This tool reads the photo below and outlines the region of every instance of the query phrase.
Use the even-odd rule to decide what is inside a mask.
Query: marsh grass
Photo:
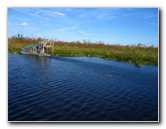
[[[83,56],[92,57],[97,57],[109,60],[123,61],[125,62],[132,63],[139,67],[144,64],[153,65],[158,65],[158,48],[153,47],[149,47],[143,46],[144,47],[136,46],[130,46],[112,45],[108,45],[101,43],[95,43],[83,42],[85,43],[77,42],[70,42],[54,41],[52,51],[49,52],[54,56],[73,57],[79,57]],[[19,53],[20,49],[33,44],[37,43],[42,39],[40,38],[36,39],[24,38],[21,39],[17,37],[13,38],[9,38],[8,41],[8,51],[10,52]]]
[[[89,44],[89,48],[88,46],[87,48],[88,44],[74,44],[74,46],[70,44],[66,44],[62,45],[55,45],[55,47],[53,47],[53,52],[52,54],[56,56],[64,56],[70,57],[81,56],[94,57],[98,57],[109,60],[124,61],[124,62],[133,63],[137,66],[141,66],[143,64],[154,65],[158,65],[158,52],[157,48],[146,48],[130,46],[121,46],[109,45],[93,44]]]

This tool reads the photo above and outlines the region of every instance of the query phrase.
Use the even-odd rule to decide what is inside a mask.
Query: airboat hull
[[[39,56],[39,54],[37,53],[26,52],[20,51],[21,54],[30,55],[34,55]]]
[[[20,51],[21,54],[27,55],[40,56],[50,56],[50,54],[45,54],[47,53],[43,54],[35,53],[30,52],[26,52]]]

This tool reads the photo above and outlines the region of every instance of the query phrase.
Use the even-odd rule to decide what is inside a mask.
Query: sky
[[[8,37],[15,36],[13,35],[22,34],[25,38],[26,36],[36,38],[40,37],[45,38],[52,40],[69,41],[78,41],[83,42],[84,40],[92,42],[103,42],[106,44],[131,45],[141,43],[147,46],[158,46],[159,40],[158,29],[159,25],[158,20],[158,8],[8,8]]]

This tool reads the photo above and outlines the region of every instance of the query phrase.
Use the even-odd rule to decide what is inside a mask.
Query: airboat
[[[21,49],[20,53],[25,55],[29,55],[42,56],[51,56],[51,54],[50,54],[52,50],[52,43],[51,42],[43,41],[41,42],[37,43],[39,44],[34,44]]]

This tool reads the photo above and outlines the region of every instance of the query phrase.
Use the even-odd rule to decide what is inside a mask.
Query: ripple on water
[[[149,68],[137,68],[131,65],[118,63],[116,62],[93,58],[62,58],[58,57],[52,58],[47,58],[42,60],[37,57],[31,57],[19,55],[9,55],[8,94],[8,111],[9,121],[158,121],[158,82],[157,78],[158,74],[157,67],[145,66]],[[19,62],[19,66],[16,62]]]

